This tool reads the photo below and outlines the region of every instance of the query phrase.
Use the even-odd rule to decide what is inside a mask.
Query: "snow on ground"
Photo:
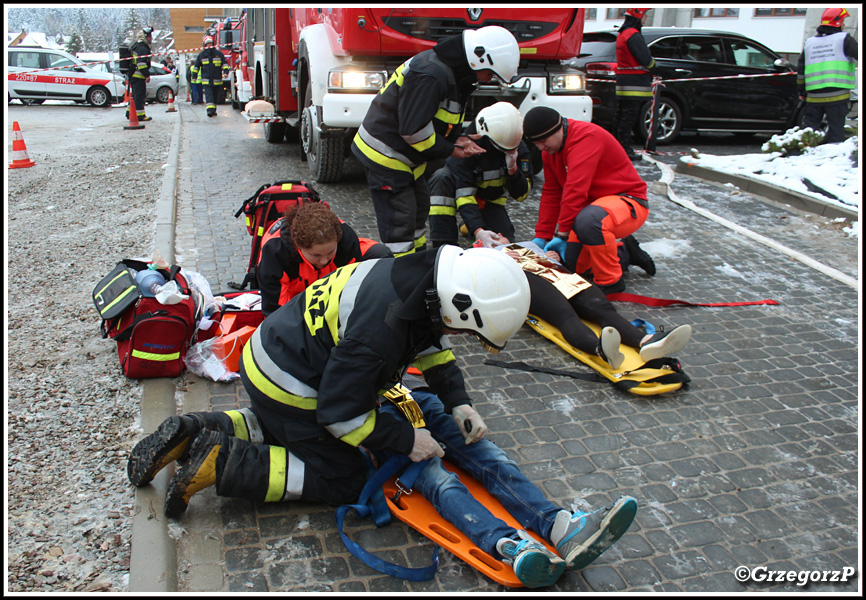
[[[742,155],[718,156],[696,153],[698,158],[688,157],[682,159],[690,164],[726,173],[755,179],[813,197],[826,203],[849,208],[860,209],[861,176],[859,166],[858,137],[854,136],[839,144],[826,144],[806,149],[799,156],[784,156],[778,152]],[[817,192],[817,187],[827,193]]]

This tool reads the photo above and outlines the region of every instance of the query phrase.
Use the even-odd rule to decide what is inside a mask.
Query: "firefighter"
[[[153,118],[145,115],[146,92],[146,86],[150,79],[152,27],[147,27],[138,32],[136,43],[129,48],[132,54],[131,64],[132,68],[129,78],[129,85],[138,121],[149,121]]]
[[[655,275],[655,266],[650,256],[641,248],[632,234],[642,226],[648,215],[647,187],[628,158],[623,148],[611,134],[596,124],[564,118],[555,110],[548,107],[535,107],[528,112],[524,120],[524,137],[542,150],[544,175],[534,242],[547,251],[553,251],[564,257],[566,267],[597,284],[606,295],[625,290],[624,271],[630,263],[640,267],[650,275]],[[621,251],[617,239],[624,239]]]
[[[208,117],[213,117],[217,115],[215,94],[217,86],[222,86],[222,67],[224,60],[224,54],[214,47],[213,36],[208,35],[203,38],[204,49],[199,53],[193,66],[194,75],[202,87]]]
[[[472,406],[446,334],[467,333],[476,336],[485,348],[497,353],[523,324],[530,302],[528,283],[518,264],[503,253],[483,248],[462,249],[448,245],[435,252],[420,252],[397,258],[358,262],[341,268],[315,283],[265,319],[242,350],[240,373],[252,410],[223,413],[196,413],[171,417],[135,446],[128,461],[128,476],[133,485],[146,485],[160,469],[182,455],[186,456],[168,486],[164,513],[173,518],[185,511],[193,493],[215,484],[217,495],[269,502],[301,499],[338,505],[356,501],[368,475],[361,444],[368,451],[404,455],[417,462],[445,454],[428,430],[378,411],[380,395],[395,387],[411,364],[420,371],[431,391],[440,398],[447,413],[467,431],[467,444],[478,440],[488,428]]]
[[[416,55],[398,67],[388,82],[374,99],[352,144],[352,151],[365,167],[368,185],[376,213],[380,238],[397,257],[426,248],[426,228],[430,205],[430,195],[425,176],[427,162],[452,156],[463,158],[485,151],[469,137],[461,133],[464,110],[469,97],[479,82],[490,82],[495,78],[508,84],[516,74],[520,58],[517,41],[509,31],[499,26],[487,26],[444,39],[433,48]]]
[[[850,15],[845,8],[828,8],[823,12],[821,22],[816,35],[807,39],[798,61],[797,80],[801,100],[805,100],[803,126],[820,132],[822,118],[826,116],[827,130],[823,143],[839,143],[845,140],[844,122],[849,110],[851,91],[856,86],[855,63],[858,53],[858,45],[855,39],[843,31],[844,21]]]
[[[311,283],[348,264],[366,259],[392,257],[386,245],[364,238],[360,238],[350,226],[344,223],[324,203],[307,203],[290,207],[282,218],[274,223],[262,238],[261,253],[256,275],[262,298],[262,314],[267,316],[296,295],[304,291]]]
[[[633,130],[638,122],[640,109],[644,102],[652,97],[652,78],[650,72],[655,66],[655,62],[641,33],[642,26],[647,20],[649,8],[627,8],[624,21],[619,31],[616,42],[616,87],[617,109],[614,127],[614,134],[631,161],[640,160],[640,156],[631,147]]]
[[[434,173],[429,182],[431,201],[429,222],[431,239],[434,249],[446,243],[457,245],[458,232],[455,214],[459,212],[469,233],[485,247],[508,243],[514,239],[515,231],[505,206],[507,197],[522,202],[531,192],[531,161],[529,148],[523,140],[522,118],[517,108],[507,102],[498,102],[481,110],[467,130],[467,134],[482,134],[477,144],[484,149],[484,153],[464,158],[449,157],[443,167]]]

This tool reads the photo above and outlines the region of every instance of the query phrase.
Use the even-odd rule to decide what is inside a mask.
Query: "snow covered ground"
[[[725,156],[717,156],[693,152],[697,157],[686,157],[682,160],[691,164],[735,175],[758,180],[810,196],[827,203],[849,208],[860,209],[862,178],[859,165],[859,139],[856,135],[839,144],[827,144],[805,149],[800,156],[783,156],[779,152]]]

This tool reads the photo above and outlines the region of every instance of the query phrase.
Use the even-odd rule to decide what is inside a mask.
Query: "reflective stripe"
[[[149,353],[133,349],[132,353],[132,357],[140,359],[161,362],[175,360],[180,358],[180,354],[179,352],[168,354],[163,354]]]
[[[359,262],[354,270],[353,274],[342,288],[339,299],[339,315],[346,315],[343,319],[338,318],[339,324],[337,332],[338,339],[342,339],[345,334],[345,329],[353,311],[359,290],[369,272],[378,261],[374,260]]]
[[[276,446],[269,446],[269,452],[270,464],[268,478],[268,487],[264,502],[277,502],[282,500],[285,492],[288,468],[286,457],[287,451],[284,447]]]
[[[404,155],[373,136],[361,125],[354,139],[356,144],[368,158],[391,169],[410,172],[418,166]]]
[[[245,349],[249,348],[249,355],[256,369],[278,386],[288,393],[306,398],[317,398],[317,390],[302,382],[289,373],[283,370],[272,361],[263,347],[261,340],[261,328],[257,328],[251,337],[250,342]]]
[[[355,447],[361,444],[372,431],[375,427],[376,415],[376,411],[372,410],[367,413],[346,421],[329,425],[325,427],[330,433],[342,441]]]
[[[303,486],[305,471],[305,464],[293,454],[289,451],[288,456],[288,471],[286,479],[286,486],[283,500],[287,501],[300,499],[303,492]]]
[[[244,368],[250,383],[265,395],[275,401],[304,410],[315,410],[317,406],[317,396],[306,397],[291,393],[272,382],[259,368],[252,353],[251,344],[247,344],[243,350]],[[280,371],[285,375],[294,379],[287,373]],[[303,385],[295,379],[298,384]],[[267,358],[265,362],[270,362]]]
[[[260,422],[250,408],[243,408],[238,411],[243,417],[247,428],[249,437],[249,441],[254,444],[262,444],[264,441],[264,434]]]
[[[137,293],[137,286],[131,286],[113,301],[100,310],[100,314],[103,314],[116,304],[119,302],[126,300],[130,293]],[[123,272],[117,276],[119,277],[123,275]]]
[[[468,196],[459,197],[456,202],[456,205],[458,209],[462,208],[468,205],[477,205],[476,197],[474,195]]]
[[[454,353],[449,349],[443,350],[435,350],[431,353],[419,355],[413,363],[413,365],[422,371],[422,372],[433,367],[446,364],[455,360]]]
[[[398,257],[402,255],[411,253],[414,251],[415,247],[414,241],[410,241],[406,242],[393,242],[385,243],[386,246],[391,250],[395,257]]]
[[[232,420],[234,436],[245,441],[250,441],[250,436],[244,421],[243,415],[237,410],[230,410],[224,412]]]
[[[456,217],[456,207],[452,205],[453,206],[431,206],[429,213],[430,216],[447,216]]]
[[[322,328],[327,327],[334,345],[338,344],[340,339],[339,333],[340,309],[339,298],[352,275],[361,263],[352,263],[339,269],[322,279],[317,280],[306,289],[304,293],[305,309],[303,317],[311,336],[316,337]]]
[[[419,142],[426,140],[432,136],[435,137],[435,130],[432,121],[414,134],[401,136],[407,143],[413,146]]]
[[[433,209],[433,207],[440,207],[455,206],[455,198],[448,196],[430,196],[431,212]]]
[[[470,196],[474,196],[477,191],[477,187],[466,187],[455,190],[455,197]]]

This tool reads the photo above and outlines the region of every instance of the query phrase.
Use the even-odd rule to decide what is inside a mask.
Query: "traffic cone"
[[[190,89],[188,85],[187,87],[187,91],[186,102],[191,102],[190,91]]]
[[[36,163],[29,159],[29,157],[18,122],[16,120],[13,124],[13,146],[12,153],[13,161],[9,165],[9,169],[18,168],[27,168],[35,165]]]
[[[167,113],[176,112],[177,112],[175,107],[174,104],[174,98],[173,94],[170,90],[169,92],[168,107],[166,111]]]
[[[142,129],[146,127],[142,124],[140,124],[138,120],[137,113],[135,105],[134,100],[130,94],[128,111],[129,113],[129,124],[123,128],[126,129]]]

